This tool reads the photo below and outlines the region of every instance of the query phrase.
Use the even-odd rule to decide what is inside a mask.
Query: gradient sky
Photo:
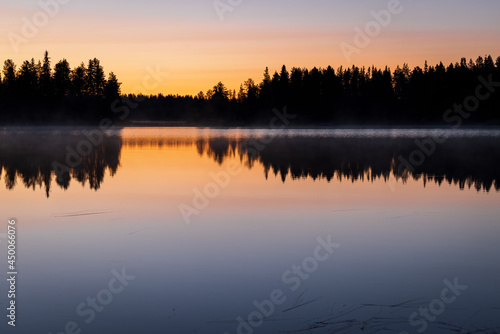
[[[93,57],[99,58],[106,72],[114,71],[122,83],[123,93],[138,92],[146,94],[195,94],[201,90],[205,92],[220,80],[233,90],[250,76],[260,83],[266,65],[273,72],[285,64],[289,67],[316,67],[358,65],[395,66],[405,62],[412,66],[423,66],[426,59],[432,64],[442,61],[447,63],[459,61],[461,57],[475,58],[479,55],[490,54],[495,58],[500,56],[500,0],[469,1],[461,0],[401,0],[402,12],[393,16],[389,25],[371,39],[371,43],[349,59],[344,56],[340,47],[341,42],[354,44],[355,27],[364,28],[367,23],[374,20],[369,12],[387,9],[389,0],[301,0],[245,0],[232,11],[224,12],[224,20],[220,19],[212,0],[183,0],[176,1],[154,0],[126,1],[70,0],[43,26],[16,51],[9,40],[13,33],[22,36],[23,16],[30,21],[41,9],[38,0],[19,0],[3,4],[0,13],[0,61],[11,58],[19,65],[24,59],[41,59],[44,51],[49,50],[53,63],[65,57],[73,68]],[[150,79],[145,87],[142,82],[148,75],[147,67],[160,69],[169,74],[156,86]],[[46,2],[57,0],[40,0]]]

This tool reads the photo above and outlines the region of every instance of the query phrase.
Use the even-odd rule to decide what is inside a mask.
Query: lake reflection
[[[418,332],[425,324],[427,333],[499,333],[500,255],[499,131],[446,131],[446,139],[418,165],[401,164],[400,156],[408,162],[421,143],[442,132],[434,130],[299,130],[136,128],[110,130],[81,161],[71,160],[73,167],[67,164],[67,153],[87,139],[81,129],[18,129],[0,130],[0,155],[1,177],[7,186],[0,188],[0,203],[4,220],[15,216],[19,226],[19,322],[15,331],[4,325],[6,333],[61,333],[68,322],[73,320],[84,333],[334,333]],[[135,278],[90,320],[77,311],[78,306],[107,288],[114,271],[123,270]],[[443,290],[455,282],[464,287],[441,311],[439,302]],[[327,249],[316,250],[330,240],[338,246],[329,254]],[[281,292],[280,303],[266,304],[276,290]],[[214,176],[231,175],[214,190]],[[417,312],[434,307],[428,319]],[[0,308],[6,307],[6,297],[1,297]],[[187,219],[181,208],[191,208]],[[7,292],[3,278],[0,289]],[[257,312],[266,315],[260,321]]]
[[[200,157],[207,156],[220,164],[229,157],[238,156],[245,166],[263,168],[266,180],[270,173],[280,177],[282,181],[309,178],[313,179],[365,181],[381,178],[388,182],[391,175],[397,180],[422,179],[424,185],[429,182],[456,184],[462,189],[466,187],[484,191],[499,190],[500,169],[496,167],[500,161],[500,131],[378,130],[293,130],[285,131],[239,130],[169,129],[131,129],[107,131],[104,137],[94,130],[64,130],[8,131],[0,132],[0,170],[5,169],[4,181],[8,189],[13,189],[17,182],[16,175],[26,187],[43,187],[49,197],[52,176],[60,187],[67,189],[72,178],[82,184],[88,183],[91,189],[99,189],[107,169],[112,177],[118,169],[122,147],[128,148],[167,149],[195,146]],[[439,143],[431,139],[438,134],[444,138]]]

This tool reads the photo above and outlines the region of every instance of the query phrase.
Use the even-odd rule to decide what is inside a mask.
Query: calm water
[[[500,131],[458,130],[453,131],[427,130],[230,130],[178,128],[131,128],[108,131],[102,139],[95,132],[92,145],[83,134],[92,129],[38,128],[33,129],[13,128],[0,130],[1,281],[0,307],[6,315],[8,285],[5,280],[7,219],[16,218],[18,228],[17,327],[11,329],[3,313],[2,333],[176,333],[400,333],[500,333],[500,167]]]

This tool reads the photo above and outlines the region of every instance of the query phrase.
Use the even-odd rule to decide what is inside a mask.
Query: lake
[[[229,333],[485,333],[500,333],[500,167],[500,130],[379,129],[294,129],[118,128],[104,131],[88,128],[10,128],[0,129],[0,205],[2,209],[0,307],[8,314],[7,220],[16,219],[16,328],[11,328],[3,316],[2,333]]]

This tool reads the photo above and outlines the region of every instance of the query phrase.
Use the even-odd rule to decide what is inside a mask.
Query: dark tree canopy
[[[59,60],[52,69],[50,55],[46,51],[42,61],[26,60],[17,68],[12,60],[5,60],[0,79],[0,122],[51,122],[56,121],[95,122],[107,117],[117,120],[116,110],[120,110],[120,119],[128,121],[181,121],[196,124],[225,124],[229,125],[266,124],[273,118],[272,109],[286,106],[289,112],[297,115],[296,124],[359,125],[393,124],[422,125],[443,125],[443,115],[476,94],[477,87],[485,81],[493,81],[492,87],[487,88],[488,98],[480,101],[473,113],[460,115],[465,124],[500,124],[500,89],[495,86],[500,80],[500,56],[495,59],[490,55],[480,56],[475,60],[463,58],[455,63],[431,65],[426,61],[423,67],[410,68],[406,63],[392,70],[387,67],[331,67],[310,69],[295,67],[289,69],[284,65],[272,75],[266,66],[260,84],[250,78],[243,82],[237,92],[219,82],[206,92],[200,92],[195,96],[163,95],[149,96],[121,95],[121,84],[114,73],[110,72],[107,78],[99,60],[95,58],[72,69],[66,59]]]
[[[109,74],[109,83],[105,77],[103,68],[97,58],[89,60],[87,68],[83,63],[73,70],[66,59],[59,60],[52,69],[51,58],[46,50],[42,61],[37,62],[33,59],[24,61],[18,69],[11,59],[5,60],[0,83],[0,122],[46,123],[76,121],[90,121],[101,118],[109,114],[110,100],[120,98],[120,83],[114,73]]]

